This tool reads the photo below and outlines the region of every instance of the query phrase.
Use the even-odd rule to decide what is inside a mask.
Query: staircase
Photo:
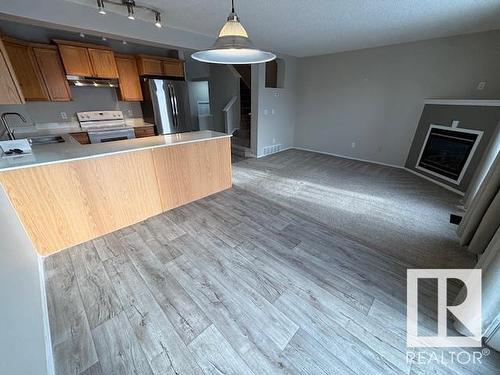
[[[251,141],[251,86],[251,69],[250,65],[233,65],[234,68],[240,76],[240,127],[233,135],[233,146],[239,146],[241,147],[235,148],[235,154],[242,154],[241,157],[249,157],[246,155],[251,155],[250,149]]]

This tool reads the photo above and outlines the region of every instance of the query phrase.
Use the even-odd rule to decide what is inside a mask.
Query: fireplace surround
[[[457,185],[459,185],[476,150],[484,132],[477,130],[473,130],[432,124],[429,128],[416,165],[417,169]]]

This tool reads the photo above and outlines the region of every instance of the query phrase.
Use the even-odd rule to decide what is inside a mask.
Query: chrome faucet
[[[6,112],[1,115],[1,120],[5,128],[5,131],[1,134],[3,135],[6,131],[10,140],[14,140],[15,139],[14,132],[9,126],[6,117],[10,115],[18,116],[22,121],[26,123],[27,122],[25,118],[20,114],[15,112]]]

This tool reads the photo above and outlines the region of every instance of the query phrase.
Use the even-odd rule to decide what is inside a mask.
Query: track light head
[[[104,5],[104,0],[97,0],[98,9],[98,13],[104,15],[106,14],[106,11]]]
[[[155,12],[155,26],[159,28],[163,27],[162,26],[161,20],[161,16],[160,12]]]

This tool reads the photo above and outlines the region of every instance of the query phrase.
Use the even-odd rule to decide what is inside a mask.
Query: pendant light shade
[[[191,56],[196,60],[209,63],[224,64],[252,64],[268,62],[277,58],[273,53],[262,51],[256,48],[249,38],[245,29],[241,24],[237,15],[234,10],[234,0],[232,10],[226,22],[221,29],[217,39],[212,48],[205,50],[196,52]]]

